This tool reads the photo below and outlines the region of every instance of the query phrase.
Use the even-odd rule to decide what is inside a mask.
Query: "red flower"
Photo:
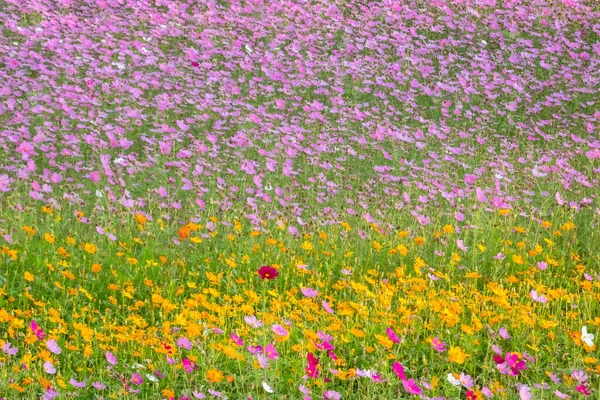
[[[477,396],[473,391],[469,390],[466,393],[466,399],[469,400],[477,400]]]
[[[270,266],[262,266],[258,271],[259,276],[263,279],[271,280],[275,279],[278,275],[278,271],[274,268]]]

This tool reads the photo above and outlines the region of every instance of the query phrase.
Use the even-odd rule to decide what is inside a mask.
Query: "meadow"
[[[600,4],[593,0],[247,0],[0,0],[0,399],[403,399],[600,399],[600,226]]]

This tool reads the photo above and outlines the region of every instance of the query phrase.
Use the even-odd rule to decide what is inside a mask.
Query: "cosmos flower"
[[[262,266],[258,271],[258,275],[263,279],[268,280],[272,280],[276,279],[279,274],[279,272],[274,268],[270,266]]]

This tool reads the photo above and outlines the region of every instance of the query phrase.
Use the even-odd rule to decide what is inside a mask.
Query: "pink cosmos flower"
[[[446,351],[446,343],[443,342],[439,340],[440,339],[436,337],[432,339],[432,345],[435,351],[442,352]]]
[[[253,346],[249,345],[246,350],[253,354],[258,354],[262,352],[263,350],[262,346]]]
[[[54,354],[61,354],[62,350],[61,349],[56,341],[51,339],[46,342],[46,346],[50,352],[51,352]]]
[[[197,368],[197,365],[192,361],[186,358],[185,357],[182,361],[182,363],[184,370],[188,373],[194,372],[192,371]]]
[[[330,400],[341,400],[341,394],[335,391],[331,390],[325,390],[323,394],[325,399]]]
[[[262,326],[263,326],[263,322],[257,319],[256,316],[245,316],[244,319],[245,322],[249,325],[254,328],[258,328]]]
[[[116,358],[111,352],[107,351],[105,355],[107,362],[112,365],[117,365],[118,363],[117,359]]]
[[[178,346],[187,350],[192,350],[192,344],[188,338],[186,337],[182,337],[177,340],[177,346]]]
[[[91,384],[95,389],[99,390],[103,390],[106,389],[106,385],[100,382],[95,382]]]
[[[130,381],[134,384],[136,385],[140,385],[143,383],[143,379],[140,374],[132,373]]]
[[[401,342],[399,338],[395,333],[391,327],[387,327],[386,329],[386,333],[388,337],[391,341],[395,343],[399,343]]]
[[[318,295],[318,291],[309,287],[305,287],[301,289],[302,294],[307,297],[311,298],[316,296]]]
[[[31,156],[35,155],[34,146],[27,141],[23,141],[16,149],[17,153],[21,154],[24,160],[26,160]]]
[[[264,351],[266,356],[271,360],[273,360],[279,357],[279,352],[278,354],[277,350],[273,344],[269,343],[265,348]]]
[[[33,334],[34,333],[35,334],[38,340],[43,340],[46,336],[46,335],[41,327],[40,328],[35,320],[32,320],[30,324],[30,328]]]
[[[230,337],[233,342],[238,346],[243,346],[243,339],[240,338],[237,334],[233,333],[231,333]]]
[[[503,327],[499,329],[498,333],[500,336],[501,337],[506,340],[510,339],[510,336],[506,328],[504,327]]]
[[[330,314],[334,314],[334,310],[332,309],[327,301],[323,301],[322,304],[322,305],[326,312]]]
[[[18,353],[18,348],[12,346],[10,342],[5,342],[2,348],[3,352],[9,355],[14,355]]]
[[[52,363],[48,361],[43,364],[44,371],[48,374],[54,374],[56,373],[56,369]]]
[[[69,382],[70,382],[71,385],[77,388],[82,388],[86,387],[86,382],[84,381],[79,382],[74,379],[75,378],[70,378]]]
[[[404,368],[402,364],[396,361],[397,362],[394,362],[392,370],[402,381],[406,380],[406,377]]]
[[[269,362],[269,361],[268,357],[261,353],[262,354],[257,354],[257,360],[260,367],[264,369],[268,368]]]
[[[42,397],[43,400],[52,400],[59,396],[61,394],[53,388],[49,387],[44,393]]]
[[[285,337],[286,336],[290,333],[281,325],[277,324],[272,326],[272,330],[276,335]]]
[[[578,392],[588,396],[592,394],[591,393],[588,388],[587,389],[586,383],[583,383],[575,387]]]
[[[410,380],[402,380],[402,384],[406,392],[410,394],[417,395],[421,394],[422,390],[413,379],[408,379]]]

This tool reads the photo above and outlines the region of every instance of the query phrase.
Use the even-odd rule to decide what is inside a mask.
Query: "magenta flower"
[[[194,372],[192,371],[197,368],[196,364],[192,361],[186,358],[185,357],[182,361],[182,363],[184,370],[188,373]]]
[[[40,328],[35,320],[32,320],[30,324],[30,328],[33,334],[34,333],[35,334],[38,340],[43,340],[46,336],[46,335],[41,327]]]
[[[402,364],[397,361],[395,362],[394,362],[392,370],[402,381],[406,380],[406,377],[404,368]]]
[[[132,373],[130,381],[134,384],[136,385],[140,385],[143,383],[143,379],[140,374]]]
[[[233,342],[238,346],[243,346],[243,339],[238,336],[237,334],[233,333],[231,333],[230,337]]]
[[[279,354],[273,344],[270,343],[265,347],[264,351],[266,356],[271,360],[273,360],[279,357]]]
[[[421,394],[422,390],[413,379],[408,379],[410,380],[402,380],[402,384],[406,392],[410,394],[417,395]]]
[[[399,343],[401,342],[399,338],[395,333],[391,327],[387,327],[386,329],[386,333],[388,337],[391,341],[395,343]]]
[[[432,339],[432,346],[434,349],[435,350],[439,352],[443,352],[446,351],[446,343],[443,342],[439,340],[440,339],[436,337]]]

